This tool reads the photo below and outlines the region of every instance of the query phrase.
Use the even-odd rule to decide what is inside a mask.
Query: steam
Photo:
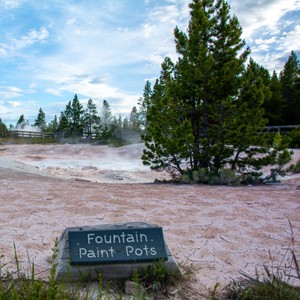
[[[24,123],[19,124],[15,127],[10,130],[11,131],[22,131],[22,132],[26,131],[35,132],[39,133],[42,132],[40,128],[36,126],[30,125],[29,125],[24,122]]]
[[[45,171],[49,174],[59,177],[66,178],[74,178],[96,182],[119,183],[145,183],[152,182],[156,179],[166,179],[167,175],[163,173],[159,174],[150,170],[149,167],[143,165],[141,158],[144,147],[142,143],[115,148],[102,145],[80,144],[36,144],[28,146],[16,145],[12,145],[4,151],[7,158],[16,161],[20,161],[25,169],[27,164],[31,166],[30,171],[34,165],[35,170]]]

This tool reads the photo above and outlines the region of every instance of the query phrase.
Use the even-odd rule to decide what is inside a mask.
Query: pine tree
[[[59,120],[58,129],[61,133],[69,133],[69,124],[68,119],[65,114],[64,112],[61,112]]]
[[[242,30],[236,17],[230,16],[229,5],[225,0],[194,0],[190,3],[191,15],[187,34],[176,27],[174,31],[176,47],[179,57],[176,65],[167,57],[163,62],[161,75],[154,85],[147,114],[147,131],[143,138],[146,148],[142,157],[143,163],[156,170],[167,169],[175,176],[176,174],[194,176],[196,172],[204,172],[210,177],[218,177],[223,168],[230,164],[234,170],[243,172],[252,167],[257,170],[268,160],[257,162],[254,157],[254,153],[260,150],[248,151],[259,139],[259,133],[265,125],[262,107],[263,101],[270,96],[270,90],[263,82],[268,80],[268,74],[252,60],[245,71],[245,63],[250,52],[241,38]],[[248,160],[241,159],[250,155]],[[266,148],[263,153],[268,153]]]
[[[29,123],[27,119],[26,121],[25,118],[23,114],[19,117],[19,118],[16,125],[17,129],[24,129],[27,125],[28,127]]]
[[[232,118],[230,123],[228,140],[235,150],[234,157],[228,160],[232,170],[237,170],[243,173],[248,173],[259,172],[264,165],[269,163],[268,159],[261,161],[254,160],[257,154],[265,154],[268,152],[268,148],[262,147],[263,143],[263,135],[259,134],[266,125],[267,121],[264,117],[264,112],[262,105],[266,99],[268,100],[271,94],[268,86],[264,84],[264,80],[261,74],[262,68],[250,58],[249,63],[245,72],[243,75],[243,81],[238,100],[234,108],[235,116]]]
[[[152,90],[150,81],[146,81],[144,88],[143,95],[138,101],[138,108],[139,106],[138,115],[138,119],[139,123],[142,128],[146,129],[147,125],[147,115],[148,111],[151,101]]]
[[[64,121],[64,125],[68,124],[67,133],[70,135],[74,137],[78,136],[82,136],[83,131],[84,127],[84,110],[82,105],[79,101],[77,94],[76,93],[72,101],[69,101],[66,107],[62,117],[63,117],[67,118]]]
[[[84,126],[84,121],[83,117],[84,111],[82,104],[80,103],[76,93],[72,102],[72,107],[73,119],[72,121],[73,133],[78,136],[81,136],[83,132]]]
[[[131,111],[129,119],[131,127],[133,130],[137,130],[138,131],[140,127],[139,116],[139,114],[136,106],[134,106]]]
[[[84,113],[84,117],[85,131],[87,133],[88,137],[91,137],[93,133],[95,133],[100,130],[101,126],[101,120],[99,115],[98,114],[97,108],[95,103],[93,103],[92,99],[89,99]]]
[[[189,146],[193,141],[192,129],[189,121],[182,118],[182,112],[176,98],[174,75],[174,65],[168,56],[162,64],[162,69],[160,78],[156,81],[151,98],[151,103],[148,108],[147,117],[147,123],[146,134],[141,136],[146,145],[142,158],[144,164],[151,166],[151,169],[158,170],[168,170],[175,178],[177,172],[183,173],[182,163],[189,158]]]
[[[111,108],[107,100],[103,100],[103,103],[101,109],[101,125],[102,123],[101,131],[98,138],[102,139],[102,140],[106,141],[111,138],[113,134],[111,126],[112,124],[112,117]]]
[[[0,136],[4,133],[8,131],[7,127],[3,122],[1,118],[0,119]]]
[[[122,124],[122,128],[125,130],[129,129],[130,128],[130,124],[128,119],[126,116],[123,120]]]
[[[119,126],[119,122],[117,118],[115,117],[117,116],[113,116],[110,123],[110,127],[111,137],[114,139],[120,139],[122,134],[121,133],[121,129],[123,129]]]
[[[45,114],[42,109],[43,108],[40,108],[38,114],[37,118],[35,119],[34,126],[35,126],[42,130],[43,131],[45,130],[46,126],[46,121]]]
[[[51,133],[57,132],[59,128],[59,124],[57,118],[57,117],[55,114],[54,117],[52,121],[50,121],[48,125],[46,130],[49,132],[53,132]]]
[[[271,92],[271,96],[270,98],[265,100],[263,106],[265,110],[265,115],[268,120],[268,126],[284,125],[283,115],[284,107],[284,103],[281,91],[281,85],[276,72],[274,71],[272,76],[270,80],[269,87]]]
[[[293,50],[285,64],[283,70],[280,74],[280,80],[285,107],[283,115],[285,125],[300,125],[300,64],[296,54]]]

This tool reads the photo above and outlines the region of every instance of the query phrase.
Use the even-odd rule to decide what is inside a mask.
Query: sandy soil
[[[165,238],[177,262],[186,262],[196,269],[194,278],[190,280],[189,286],[195,298],[199,299],[219,281],[220,290],[233,279],[241,278],[240,271],[253,275],[257,267],[259,272],[263,272],[263,265],[276,266],[290,263],[291,254],[286,249],[291,246],[299,259],[300,252],[300,178],[297,174],[288,176],[278,185],[232,187],[195,185],[153,184],[155,178],[167,178],[166,174],[155,173],[144,167],[140,160],[142,145],[135,145],[118,148],[109,148],[105,146],[79,145],[0,145],[0,205],[1,209],[0,228],[0,256],[5,255],[1,260],[9,266],[14,262],[13,242],[15,243],[19,259],[26,266],[29,258],[35,262],[36,271],[40,276],[48,277],[49,262],[55,238],[60,236],[65,227],[139,221],[152,223],[163,227]],[[300,158],[300,150],[294,154],[294,162]],[[293,225],[290,229],[289,222]]]

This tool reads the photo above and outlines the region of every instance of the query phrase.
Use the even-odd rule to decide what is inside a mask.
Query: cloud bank
[[[30,121],[37,116],[39,107],[42,107],[49,119],[61,112],[76,93],[83,102],[92,97],[100,110],[104,98],[109,102],[115,114],[128,114],[142,94],[145,81],[159,76],[160,66],[165,56],[169,56],[175,60],[176,56],[173,32],[176,25],[184,31],[187,27],[189,16],[189,9],[186,0],[150,0],[144,1],[118,0],[101,0],[71,1],[0,0],[0,65],[2,72],[0,80],[0,117],[7,122],[14,122],[23,113]],[[262,0],[236,1],[230,0],[231,13],[237,15],[244,31],[244,38],[252,50],[251,56],[260,64],[271,70],[280,71],[292,49],[299,54],[300,46],[299,38],[300,28],[300,0]]]

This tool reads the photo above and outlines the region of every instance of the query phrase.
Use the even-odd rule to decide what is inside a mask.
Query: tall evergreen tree
[[[112,129],[112,117],[111,108],[107,100],[103,100],[103,103],[101,109],[101,122],[102,126],[100,135],[100,139],[105,140],[107,140],[111,138],[113,134]]]
[[[19,118],[16,125],[17,129],[23,129],[27,126],[29,126],[29,124],[28,120],[25,120],[25,118],[23,114],[19,117]]]
[[[263,135],[259,134],[266,125],[267,121],[264,117],[264,111],[262,108],[264,101],[269,99],[271,94],[267,82],[261,73],[262,70],[260,66],[251,59],[250,60],[245,72],[243,75],[243,81],[237,103],[234,107],[234,112],[235,114],[230,123],[228,140],[235,150],[234,156],[228,161],[232,169],[241,171],[241,173],[259,171],[264,164],[268,164],[269,160],[261,161],[254,160],[257,154],[265,154],[269,149],[262,147],[263,143]]]
[[[136,106],[134,106],[131,111],[129,119],[130,121],[131,128],[135,130],[139,130],[140,125],[139,122],[139,114]]]
[[[94,132],[95,134],[99,129],[100,131],[101,123],[100,125],[101,120],[97,110],[96,104],[91,100],[93,99],[89,99],[87,105],[86,109],[84,113],[85,132],[87,133],[90,138]]]
[[[174,32],[176,47],[179,57],[175,65],[168,57],[163,62],[161,75],[154,86],[147,116],[147,131],[143,138],[146,148],[142,157],[144,164],[150,165],[152,169],[166,169],[171,172],[183,174],[191,174],[195,171],[204,170],[211,176],[219,176],[221,169],[231,163],[233,170],[244,164],[239,170],[245,171],[248,166],[255,165],[256,171],[258,167],[254,157],[254,151],[248,151],[258,138],[258,133],[265,123],[261,106],[265,98],[270,97],[270,91],[264,84],[264,72],[251,60],[246,72],[245,63],[250,52],[245,46],[245,42],[241,39],[242,29],[236,17],[230,16],[229,5],[225,0],[194,0],[190,3],[191,15],[187,34],[176,27]],[[240,150],[237,156],[233,156],[235,148]],[[240,159],[248,155],[252,156],[246,161]]]
[[[82,105],[79,101],[77,94],[76,93],[72,101],[69,101],[66,107],[62,117],[65,117],[67,121],[68,126],[67,130],[69,135],[76,136],[81,136],[83,132],[84,126],[84,110]]]
[[[40,107],[37,118],[35,120],[33,125],[37,127],[43,131],[44,129],[45,131],[46,125],[46,120],[44,111]]]
[[[270,88],[271,93],[271,97],[268,99],[266,99],[263,106],[265,110],[265,115],[268,120],[268,124],[266,125],[273,126],[280,125],[284,124],[283,116],[284,108],[284,103],[281,91],[281,86],[277,73],[274,71],[270,80],[269,86]]]
[[[285,63],[283,71],[280,74],[280,80],[285,107],[283,116],[285,125],[300,125],[300,64],[296,52],[292,51],[286,63]]]
[[[59,132],[64,133],[68,133],[69,123],[68,124],[68,119],[65,114],[64,112],[61,112],[59,120],[58,129]]]
[[[130,128],[130,124],[128,119],[126,116],[123,120],[122,124],[122,128],[126,130]]]
[[[144,88],[143,95],[138,101],[138,108],[139,106],[138,114],[138,118],[139,124],[142,128],[146,129],[147,125],[147,115],[148,111],[151,101],[152,90],[150,81],[146,81]]]
[[[182,112],[180,105],[175,96],[174,65],[171,60],[167,57],[162,64],[161,76],[156,82],[153,88],[153,93],[151,97],[151,103],[148,108],[147,117],[147,123],[146,134],[142,135],[146,148],[142,157],[144,165],[150,165],[153,170],[166,170],[176,177],[176,172],[184,173],[184,169],[181,164],[188,159],[189,155],[190,146],[193,142],[193,136],[190,121],[183,116],[181,118]]]
[[[7,132],[8,131],[7,127],[3,122],[1,118],[0,119],[0,137],[1,135],[1,134]]]
[[[84,112],[84,110],[82,104],[80,103],[76,93],[72,102],[72,108],[73,118],[72,122],[73,132],[77,135],[81,136],[83,132],[84,124],[83,116]]]
[[[57,117],[55,114],[54,117],[52,121],[50,121],[47,127],[47,131],[49,132],[53,132],[53,133],[58,131],[59,127],[59,123],[58,122]]]
[[[117,125],[120,129],[121,128],[123,127],[123,122],[122,117],[119,113],[119,116],[117,121]]]

